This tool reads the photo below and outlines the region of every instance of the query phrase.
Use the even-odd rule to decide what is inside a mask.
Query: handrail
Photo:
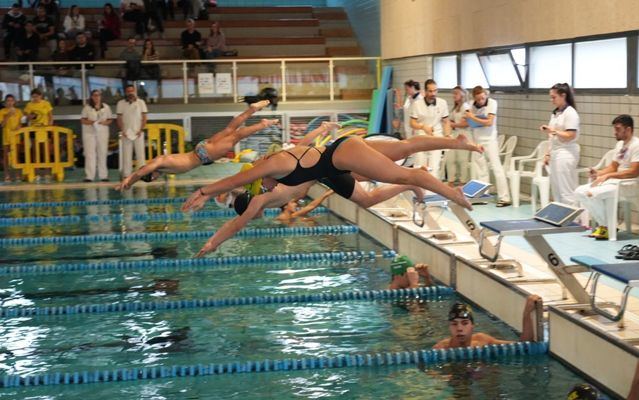
[[[189,76],[189,65],[230,65],[232,72],[231,76],[232,84],[230,93],[219,93],[223,96],[233,97],[233,102],[239,101],[238,86],[238,65],[251,63],[268,64],[279,63],[281,82],[272,82],[279,85],[280,95],[280,103],[287,103],[287,86],[292,85],[287,80],[287,65],[299,63],[326,63],[328,82],[328,91],[327,100],[335,100],[335,91],[339,90],[339,86],[334,84],[336,62],[345,61],[375,61],[375,71],[369,72],[375,77],[380,77],[381,57],[285,57],[283,58],[237,58],[202,60],[172,60],[140,61],[144,65],[182,65],[182,98],[184,104],[188,104],[190,96],[189,89],[189,80],[194,78]],[[29,67],[25,72],[28,77],[31,86],[34,86],[34,77],[40,73],[41,67],[53,68],[57,67],[70,66],[78,67],[81,83],[80,94],[83,104],[87,102],[89,85],[87,71],[97,66],[118,66],[122,67],[126,65],[126,60],[110,60],[108,61],[61,61],[57,62],[47,61],[23,62],[0,62],[0,67]],[[153,78],[140,80],[162,80]],[[176,101],[180,98],[175,97]]]
[[[141,61],[142,64],[180,64],[184,63],[191,64],[220,63],[242,63],[271,62],[284,62],[331,61],[356,61],[381,60],[381,57],[288,57],[286,58],[246,58],[212,59],[186,60],[179,59],[169,60]],[[126,61],[114,60],[104,60],[102,61],[59,61],[55,62],[51,61],[19,62],[0,62],[0,66],[18,66],[22,65],[26,66],[31,65],[53,66],[60,65],[119,65],[126,64]]]

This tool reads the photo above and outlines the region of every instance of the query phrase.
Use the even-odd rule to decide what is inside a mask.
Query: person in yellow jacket
[[[26,105],[24,109],[24,113],[26,117],[28,125],[32,127],[36,127],[49,126],[53,125],[53,108],[50,103],[50,102],[44,99],[42,91],[36,88],[31,91],[31,100]],[[30,149],[25,149],[25,151],[31,151],[31,157],[33,161],[35,161],[36,149],[33,144]],[[47,144],[43,144],[43,146],[49,146],[49,150],[50,154],[53,154],[52,142]],[[42,173],[43,175],[42,169],[38,169],[36,180],[40,180]],[[44,154],[46,149],[41,148],[40,153]],[[48,175],[44,175],[45,180],[48,179]]]
[[[23,113],[20,109],[15,107],[16,101],[14,95],[8,94],[5,98],[5,108],[0,109],[0,124],[2,128],[3,164],[5,182],[10,182],[13,180],[9,160],[10,160],[11,142],[11,135],[13,131],[20,129],[21,125],[21,121],[23,117]]]
[[[43,94],[41,90],[36,88],[31,91],[31,101],[27,103],[24,109],[24,114],[26,115],[29,126],[48,126],[53,125],[53,113],[52,115],[53,108],[49,102],[43,98]]]

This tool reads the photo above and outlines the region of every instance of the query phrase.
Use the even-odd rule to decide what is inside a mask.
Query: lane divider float
[[[165,232],[110,234],[80,235],[64,236],[36,237],[8,238],[0,239],[0,247],[11,246],[20,246],[50,244],[76,244],[102,242],[147,241],[191,239],[202,239],[207,238],[214,234],[214,231],[185,231],[181,232]],[[352,234],[359,233],[359,227],[351,225],[327,225],[325,226],[266,228],[246,229],[239,232],[234,236],[238,238],[274,237],[293,236],[333,235]]]
[[[192,268],[205,268],[238,265],[248,265],[298,262],[313,263],[326,261],[339,262],[362,260],[373,260],[379,258],[394,258],[397,254],[392,250],[384,250],[380,253],[360,251],[317,252],[313,253],[290,253],[270,255],[235,256],[201,258],[167,259],[120,261],[97,263],[71,263],[0,266],[0,275],[18,276],[25,275],[42,275],[58,273],[81,272],[98,272],[121,271]]]
[[[407,289],[386,289],[382,290],[348,291],[321,293],[285,295],[220,298],[192,299],[174,300],[121,302],[92,304],[81,304],[61,306],[29,307],[0,307],[0,317],[9,318],[18,317],[64,315],[122,313],[153,311],[164,311],[187,310],[205,308],[215,308],[231,306],[300,303],[317,303],[356,300],[368,301],[387,300],[410,298],[433,299],[454,294],[454,290],[446,286],[432,286]]]
[[[440,363],[517,358],[547,354],[549,345],[545,342],[514,342],[516,343],[447,349],[427,349],[412,351],[356,354],[343,354],[331,357],[307,357],[299,359],[291,359],[248,361],[221,363],[163,366],[148,367],[118,368],[108,370],[61,372],[21,376],[17,375],[5,375],[0,378],[0,387],[4,388],[47,385],[67,385],[130,381],[172,378],[223,375],[246,373],[271,372],[372,367],[386,367],[410,365],[436,365]]]

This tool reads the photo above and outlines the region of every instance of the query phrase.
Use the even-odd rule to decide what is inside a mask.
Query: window
[[[547,89],[560,82],[572,83],[572,44],[568,43],[564,44],[532,47],[530,49],[529,78],[529,88],[543,88]]]
[[[522,47],[522,48],[511,49],[510,51],[522,81],[526,80],[526,67],[527,69],[526,60],[526,49]]]
[[[480,85],[488,89],[489,86],[477,56],[475,53],[468,53],[466,54],[462,54],[461,59],[461,85],[465,88],[471,88]]]
[[[433,74],[434,78],[437,83],[439,88],[451,89],[457,85],[457,55],[449,56],[435,57],[433,63]]]
[[[619,38],[575,43],[574,80],[574,87],[579,88],[626,88],[627,84],[627,50],[626,37]]]
[[[480,62],[490,86],[505,87],[521,86],[521,82],[519,76],[515,67],[513,59],[509,51],[505,53],[502,53],[486,55],[480,55],[479,58]]]

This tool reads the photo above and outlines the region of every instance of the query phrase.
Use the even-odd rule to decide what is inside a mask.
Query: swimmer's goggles
[[[452,321],[455,319],[467,319],[474,323],[474,320],[472,308],[468,305],[463,303],[455,303],[451,308],[448,315],[448,321]]]

